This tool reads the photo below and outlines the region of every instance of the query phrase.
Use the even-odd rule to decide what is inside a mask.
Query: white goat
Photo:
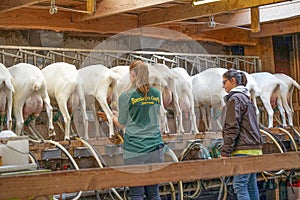
[[[71,114],[80,102],[80,105],[83,119],[84,131],[84,138],[88,140],[88,120],[86,112],[86,104],[83,90],[82,85],[83,83],[78,71],[75,66],[67,63],[61,62],[57,62],[59,63],[54,63],[47,66],[41,70],[45,78],[47,85],[47,90],[49,95],[51,99],[55,99],[58,105],[64,119],[65,127],[65,133],[64,140],[69,140],[70,138],[71,118],[67,108],[71,108]]]
[[[119,78],[119,76],[111,70],[105,66],[98,64],[100,65],[95,65],[87,66],[83,68],[79,69],[79,73],[83,81],[83,89],[85,96],[87,105],[95,104],[95,106],[92,106],[93,111],[95,119],[99,119],[98,118],[97,112],[100,106],[96,107],[95,100],[95,98],[105,113],[107,117],[109,125],[109,137],[112,137],[114,135],[113,122],[112,120],[113,114],[111,110],[108,105],[107,99],[111,102],[112,94]],[[95,120],[95,126],[96,135],[100,136],[98,120]]]
[[[286,84],[287,84],[288,88],[288,93],[287,100],[292,111],[293,112],[294,112],[292,102],[292,97],[295,86],[299,91],[300,89],[300,85],[293,79],[289,76],[285,74],[281,73],[275,73],[277,74],[272,74],[274,75],[281,80]]]
[[[180,108],[182,112],[185,112],[185,116],[186,118],[190,117],[191,125],[190,133],[199,133],[196,121],[196,117],[194,109],[194,100],[192,84],[192,79],[185,69],[180,67],[177,67],[177,68],[170,69],[175,72],[177,77],[175,80],[175,84],[179,99]]]
[[[210,130],[211,128],[210,112],[207,114],[204,106],[208,106],[216,109],[217,110],[222,110],[222,108],[225,104],[223,97],[227,94],[224,88],[223,89],[222,78],[223,74],[227,71],[227,69],[221,68],[210,68],[203,71],[193,76],[192,77],[193,94],[195,103],[195,107],[201,110],[202,115],[205,126],[205,128]],[[221,124],[217,121],[218,130],[222,128]],[[216,118],[218,117],[213,117]]]
[[[6,125],[8,130],[10,130],[12,127],[12,103],[13,101],[12,96],[14,92],[14,88],[12,84],[12,77],[11,75],[5,66],[1,63],[0,64],[0,131],[3,130],[3,127],[5,115],[6,115]],[[3,118],[3,122],[2,120]]]
[[[184,130],[182,120],[182,113],[179,104],[179,99],[175,81],[177,77],[175,73],[167,66],[166,65],[157,63],[157,64],[148,65],[149,71],[156,77],[162,77],[167,83],[167,87],[164,87],[163,97],[162,98],[164,103],[164,107],[168,107],[170,102],[172,102],[175,110],[175,118],[177,119],[176,130],[177,133],[184,133]],[[167,126],[167,116],[165,111],[164,116],[165,116],[163,122],[166,126],[166,133],[169,133],[169,130]],[[158,79],[157,82],[153,84],[155,85],[156,83],[157,87],[163,87],[161,83]]]
[[[223,87],[222,78],[224,73],[229,70],[222,68],[210,68],[203,71],[193,76],[192,75],[193,92],[194,96],[195,106],[201,109],[203,119],[206,129],[211,129],[211,123],[210,112],[207,114],[204,106],[208,106],[220,111],[225,104],[224,100],[224,96],[228,94]],[[253,103],[256,108],[256,113],[258,116],[259,112],[257,106],[256,97],[260,95],[261,91],[254,79],[245,71],[237,70],[245,74],[247,79],[247,83],[246,87],[250,93],[250,97]],[[220,116],[219,112],[213,114],[215,119],[216,119]],[[222,128],[218,120],[216,120],[218,129]]]
[[[24,124],[24,119],[33,115],[33,117],[37,117],[40,113],[42,111],[43,103],[44,102],[48,118],[49,119],[48,130],[49,137],[55,136],[54,128],[52,121],[53,116],[52,111],[52,107],[50,104],[50,100],[46,88],[46,83],[44,78],[39,68],[33,65],[25,63],[20,63],[8,68],[10,73],[13,78],[13,84],[15,91],[13,95],[13,108],[14,116],[16,120],[16,134],[20,135]]]
[[[258,87],[262,90],[260,97],[267,112],[268,116],[268,128],[274,127],[273,126],[273,120],[274,112],[270,102],[273,97],[275,97],[276,98],[277,106],[281,116],[282,120],[282,124],[283,126],[287,126],[285,112],[287,113],[289,125],[293,125],[292,115],[292,111],[290,107],[287,102],[286,98],[288,93],[288,85],[286,84],[275,76],[270,73],[266,72],[259,72],[255,73],[252,73],[251,75],[257,83]]]

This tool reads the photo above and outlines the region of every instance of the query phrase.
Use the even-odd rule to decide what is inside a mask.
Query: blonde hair
[[[142,61],[140,60],[134,60],[130,65],[130,72],[133,71],[134,71],[136,75],[135,78],[132,83],[134,87],[136,87],[138,91],[144,94],[144,97],[146,97],[150,87],[149,82],[149,73],[147,65]]]

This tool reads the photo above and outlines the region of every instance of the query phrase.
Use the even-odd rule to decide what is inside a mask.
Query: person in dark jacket
[[[245,74],[234,69],[231,69],[223,74],[223,86],[228,94],[225,98],[226,105],[223,110],[223,139],[224,143],[221,149],[221,157],[240,156],[262,155],[262,139],[254,106],[250,99],[250,94],[247,88],[245,87],[247,83],[247,79]],[[259,193],[257,184],[256,173],[249,174],[243,174],[234,176],[233,181],[233,186],[238,200],[259,200]]]

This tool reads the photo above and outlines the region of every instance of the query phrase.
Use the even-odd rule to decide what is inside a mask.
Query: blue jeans
[[[250,174],[246,174],[238,175],[234,176],[233,180],[233,184],[234,192],[236,193],[237,197],[238,200],[259,200],[259,192],[257,184],[256,173],[252,173]]]
[[[129,195],[130,193],[131,200],[143,200],[144,198],[144,194],[146,195],[146,199],[149,200],[161,200],[159,193],[159,185],[157,184],[155,185],[141,186],[129,187]],[[160,163],[164,161],[163,145],[159,145],[156,150],[153,151],[137,157],[126,159],[124,159],[124,163],[127,165],[136,164],[159,163]]]
[[[130,192],[129,192],[131,199],[132,200],[143,200],[144,198],[144,194],[146,195],[146,199],[149,200],[161,200],[159,193],[159,185],[157,184],[158,185],[141,186],[133,187],[129,187]]]
[[[238,200],[259,200],[259,192],[258,188],[257,183],[256,173],[252,173],[250,174],[246,174],[238,175],[234,176],[233,180],[233,184],[234,192],[236,193],[237,197]],[[234,156],[248,156],[250,155],[242,154],[237,154]]]

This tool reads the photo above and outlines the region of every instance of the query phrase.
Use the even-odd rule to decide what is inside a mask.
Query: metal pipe
[[[284,152],[279,144],[276,140],[271,134],[264,130],[260,129],[260,132],[263,133],[269,137],[276,145],[281,153],[285,153]],[[265,171],[262,173],[264,173],[271,176],[275,175],[279,175],[285,172],[286,171],[282,169],[282,170],[279,171],[275,173],[273,173]]]
[[[52,140],[34,140],[29,138],[29,139],[31,142],[40,143],[49,143],[54,145],[64,152],[65,154],[71,162],[73,166],[76,170],[79,170],[79,168],[77,164],[69,152],[59,143]],[[72,200],[78,200],[80,197],[82,193],[82,191],[79,191],[77,194]]]

